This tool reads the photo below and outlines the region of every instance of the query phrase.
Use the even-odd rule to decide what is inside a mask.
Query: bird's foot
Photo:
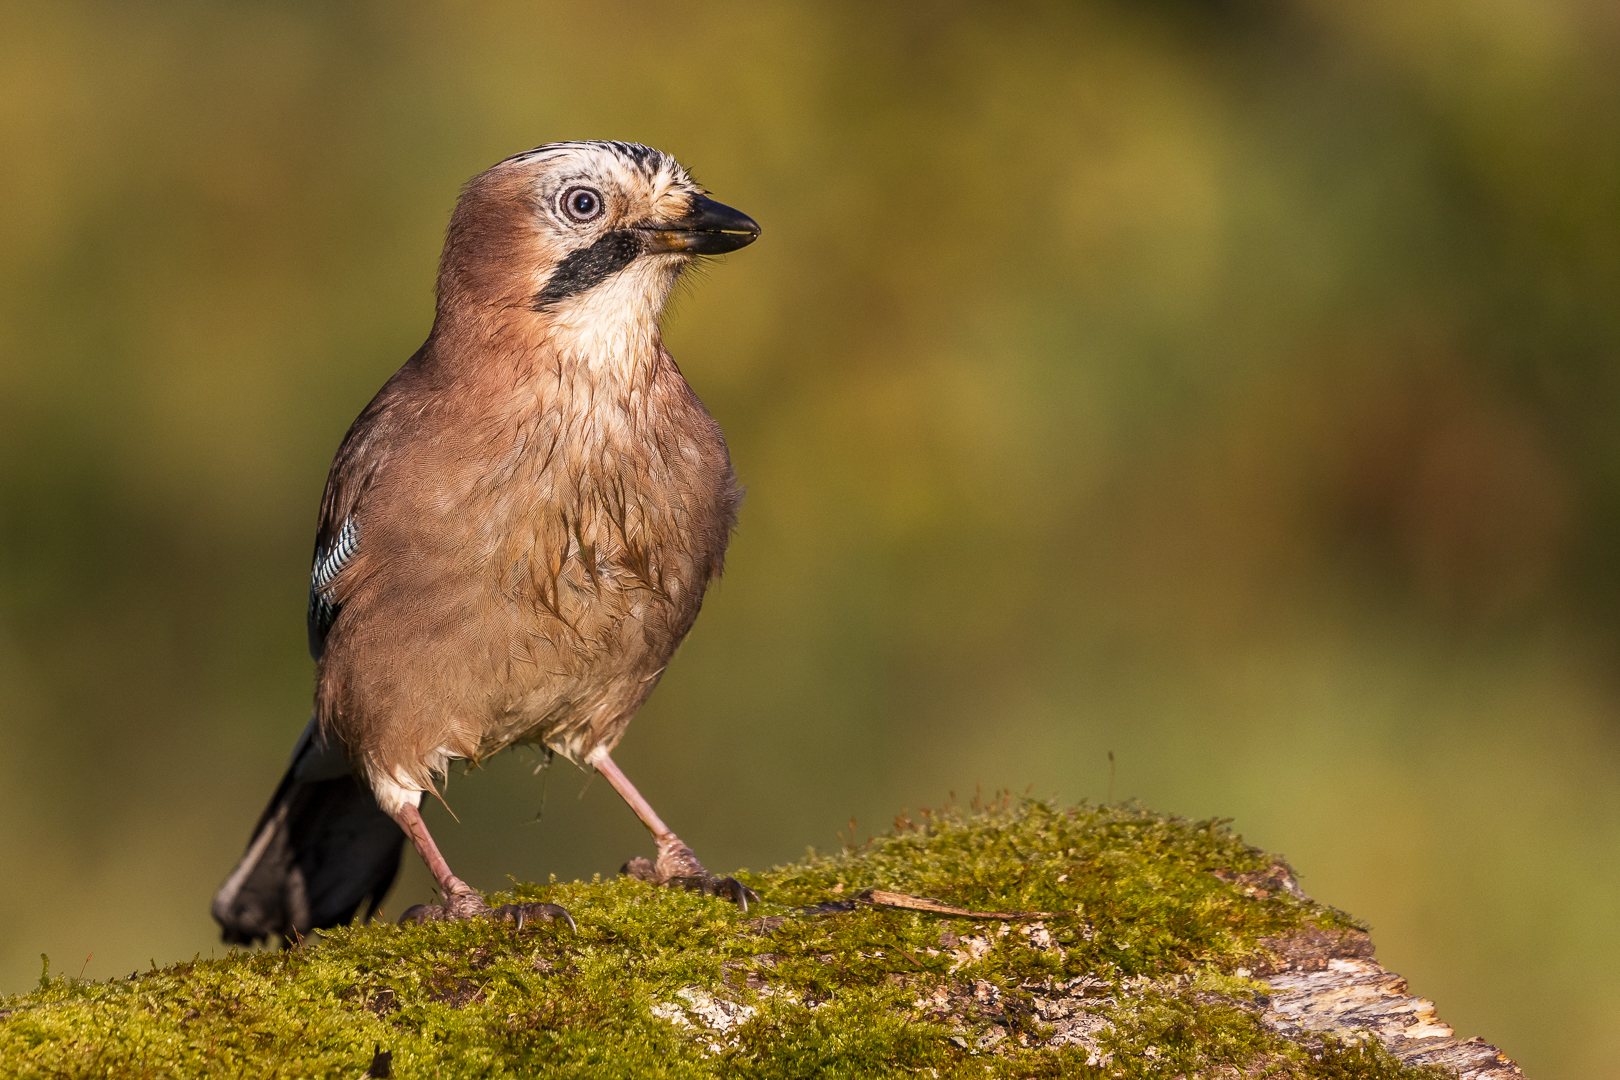
[[[758,894],[731,876],[719,877],[709,874],[690,848],[675,837],[659,841],[659,856],[656,863],[643,857],[632,858],[621,869],[621,874],[658,885],[680,888],[726,899],[736,905],[745,914],[751,904],[761,903]]]
[[[448,905],[416,905],[406,910],[399,920],[400,925],[415,924],[446,920],[465,920],[489,916],[497,921],[514,922],[519,930],[529,923],[563,921],[577,934],[577,925],[569,912],[558,905],[543,903],[525,903],[507,904],[491,910],[479,895],[469,892],[453,892]]]
[[[571,931],[578,933],[576,922],[567,910],[555,904],[529,902],[503,905],[491,912],[491,917],[497,920],[515,922],[518,929],[532,922],[552,922],[560,919],[568,925]]]
[[[398,925],[417,925],[435,921],[440,921],[449,917],[445,908],[439,905],[428,905],[419,904],[408,907],[398,920]]]
[[[735,904],[741,913],[746,914],[751,904],[758,905],[761,901],[757,893],[731,876],[719,877],[705,874],[692,876],[672,877],[662,883],[667,887],[675,887],[723,898]]]
[[[708,873],[693,851],[677,837],[672,835],[659,839],[657,846],[658,854],[653,868],[661,881],[668,881],[675,878],[708,877]]]
[[[489,915],[490,910],[480,895],[470,890],[463,892],[459,891],[451,894],[447,905],[449,918],[463,920]]]
[[[402,925],[409,923],[422,923],[445,920],[466,920],[488,915],[490,910],[481,897],[470,889],[465,891],[456,890],[449,895],[447,903],[443,905],[415,905],[407,909],[398,922]]]

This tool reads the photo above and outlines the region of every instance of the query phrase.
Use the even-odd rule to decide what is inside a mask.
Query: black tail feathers
[[[404,840],[403,831],[377,804],[371,792],[351,774],[341,753],[323,745],[312,720],[295,750],[289,768],[259,822],[243,858],[215,896],[211,910],[226,943],[249,944],[268,939],[291,943],[314,930],[348,923],[364,903],[368,921],[397,876]]]

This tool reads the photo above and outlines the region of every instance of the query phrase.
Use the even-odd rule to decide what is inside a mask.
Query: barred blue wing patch
[[[307,618],[311,656],[319,658],[325,638],[337,617],[339,605],[335,603],[330,590],[331,584],[339,572],[358,550],[358,530],[353,518],[345,520],[333,542],[317,549],[312,570]]]

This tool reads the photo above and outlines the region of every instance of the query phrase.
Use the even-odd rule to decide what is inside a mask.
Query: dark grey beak
[[[688,214],[679,219],[637,227],[648,234],[648,253],[678,252],[699,255],[715,255],[737,250],[753,242],[761,233],[760,226],[744,213],[699,195]]]

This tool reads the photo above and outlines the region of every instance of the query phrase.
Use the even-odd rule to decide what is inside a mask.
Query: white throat
[[[550,310],[550,342],[563,362],[581,366],[586,377],[611,384],[633,382],[656,357],[660,316],[684,260],[679,256],[644,256],[592,288],[561,301]]]

